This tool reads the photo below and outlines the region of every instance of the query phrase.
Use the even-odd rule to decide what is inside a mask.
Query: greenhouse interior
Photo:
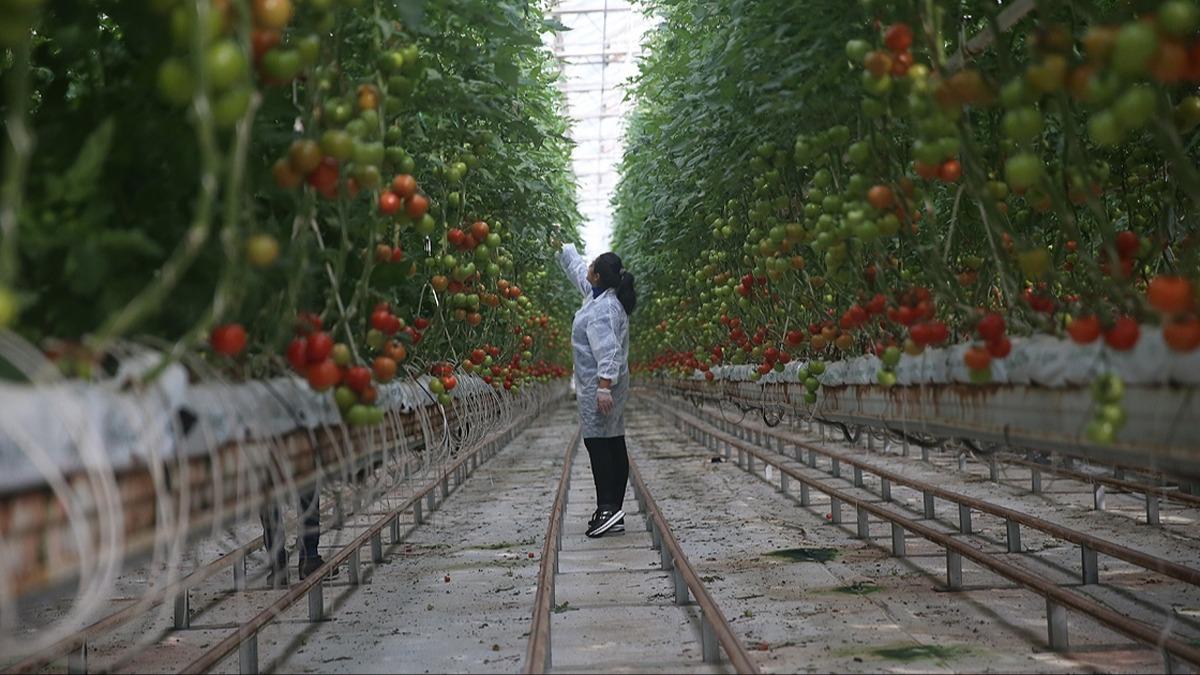
[[[1200,0],[0,0],[0,673],[1197,673],[1200,660]]]

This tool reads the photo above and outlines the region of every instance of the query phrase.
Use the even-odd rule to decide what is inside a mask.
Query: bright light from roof
[[[579,209],[585,221],[582,230],[587,256],[593,257],[610,249],[612,230],[611,198],[618,178],[617,169],[624,147],[625,116],[632,104],[625,101],[627,80],[636,74],[643,36],[651,22],[627,0],[560,0],[552,4],[551,14],[569,29],[549,37],[550,46],[559,60],[563,76],[559,84],[567,97],[568,114],[572,121],[571,137],[576,144],[573,153],[573,167],[578,183]]]

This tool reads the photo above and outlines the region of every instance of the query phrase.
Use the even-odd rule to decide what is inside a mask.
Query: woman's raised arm
[[[568,243],[563,245],[557,256],[559,263],[570,281],[574,284],[581,294],[590,294],[591,285],[587,280],[587,266],[573,244]]]

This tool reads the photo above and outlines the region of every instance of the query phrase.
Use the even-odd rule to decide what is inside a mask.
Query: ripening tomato
[[[215,352],[230,357],[236,356],[246,347],[247,335],[243,326],[235,323],[217,326],[212,331],[210,337],[210,344]]]
[[[957,182],[961,178],[962,172],[961,164],[958,160],[950,159],[942,163],[938,169],[938,177],[943,181],[949,183]]]
[[[325,197],[331,193],[336,193],[336,188],[340,175],[337,160],[331,157],[325,157],[314,170],[307,174],[307,182]]]
[[[1152,279],[1147,288],[1147,300],[1156,309],[1165,314],[1178,314],[1191,310],[1195,301],[1191,282],[1185,277],[1177,275],[1159,275]]]
[[[379,198],[379,209],[382,214],[387,215],[392,215],[398,212],[402,204],[401,197],[390,191],[383,191]]]
[[[280,158],[272,165],[272,175],[276,185],[282,189],[288,190],[299,186],[304,177],[303,175],[295,171],[288,159]]]
[[[341,371],[331,359],[326,358],[308,366],[306,373],[307,379],[309,384],[312,389],[319,392],[328,390],[338,383],[341,378]]]
[[[1105,334],[1105,342],[1113,349],[1119,351],[1128,351],[1136,345],[1140,335],[1140,328],[1136,320],[1126,315],[1117,319]]]
[[[1093,315],[1088,316],[1075,317],[1067,326],[1067,331],[1073,341],[1079,344],[1090,344],[1100,337],[1102,330],[1101,324],[1099,318]]]
[[[410,175],[405,174],[396,176],[393,180],[392,185],[392,191],[403,199],[408,199],[414,196],[417,190],[417,183],[414,177]]]
[[[470,226],[471,234],[477,242],[484,242],[490,232],[490,227],[486,222],[480,221],[476,221]]]
[[[987,350],[976,347],[972,347],[965,352],[963,357],[965,365],[970,369],[974,371],[980,371],[988,369],[992,358]]]
[[[1118,232],[1115,242],[1118,253],[1121,258],[1127,258],[1132,257],[1140,247],[1140,243],[1136,234],[1128,230]]]
[[[872,207],[881,210],[885,210],[891,207],[894,201],[894,196],[891,189],[885,185],[875,185],[868,191],[867,198]]]
[[[311,334],[307,337],[306,354],[309,364],[316,363],[326,360],[330,355],[334,346],[334,342],[331,336],[323,331],[318,331]]]
[[[940,165],[936,164],[927,163],[919,161],[914,161],[914,169],[918,176],[925,180],[931,180],[939,176],[940,170]]]
[[[424,195],[418,194],[413,194],[407,201],[406,208],[406,212],[409,217],[413,219],[417,219],[421,218],[428,212],[429,206],[429,201]]]
[[[254,0],[252,7],[254,22],[257,27],[277,30],[281,30],[286,27],[291,20],[294,12],[292,0]]]
[[[1162,330],[1164,342],[1174,351],[1181,352],[1191,352],[1200,346],[1200,319],[1193,315],[1187,317],[1170,321],[1164,324]]]

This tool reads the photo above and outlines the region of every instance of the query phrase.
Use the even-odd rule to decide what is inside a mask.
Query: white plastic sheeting
[[[169,367],[152,385],[135,391],[121,387],[128,375],[122,370],[113,380],[100,383],[66,382],[39,386],[0,384],[0,493],[44,483],[49,475],[63,475],[82,468],[115,470],[175,454],[201,454],[230,441],[272,438],[298,429],[340,424],[341,419],[330,393],[317,394],[299,377],[281,377],[238,384],[213,382],[189,384],[185,369],[177,365]],[[426,387],[431,378],[423,375],[415,382],[396,382],[379,386],[378,407],[401,413],[437,403]],[[467,395],[491,387],[475,376],[460,375],[453,396]]]
[[[1104,345],[1102,339],[1085,346],[1047,335],[1012,339],[1013,349],[1005,359],[992,359],[992,382],[1000,384],[1039,385],[1051,388],[1086,385],[1103,373],[1117,374],[1128,384],[1145,385],[1200,385],[1200,350],[1182,354],[1171,351],[1163,341],[1160,328],[1143,325],[1141,337],[1135,348],[1127,352],[1115,351]],[[932,385],[970,382],[970,374],[963,361],[963,354],[971,345],[959,344],[944,348],[929,348],[918,356],[903,355],[896,369],[898,385]],[[853,385],[874,385],[881,366],[880,360],[873,354],[828,364],[819,381],[826,386]],[[718,380],[749,381],[756,365],[716,366],[712,370]],[[759,379],[760,383],[795,382],[797,370],[805,364],[794,360],[781,373],[771,372]],[[704,373],[696,372],[693,378],[702,379]]]

